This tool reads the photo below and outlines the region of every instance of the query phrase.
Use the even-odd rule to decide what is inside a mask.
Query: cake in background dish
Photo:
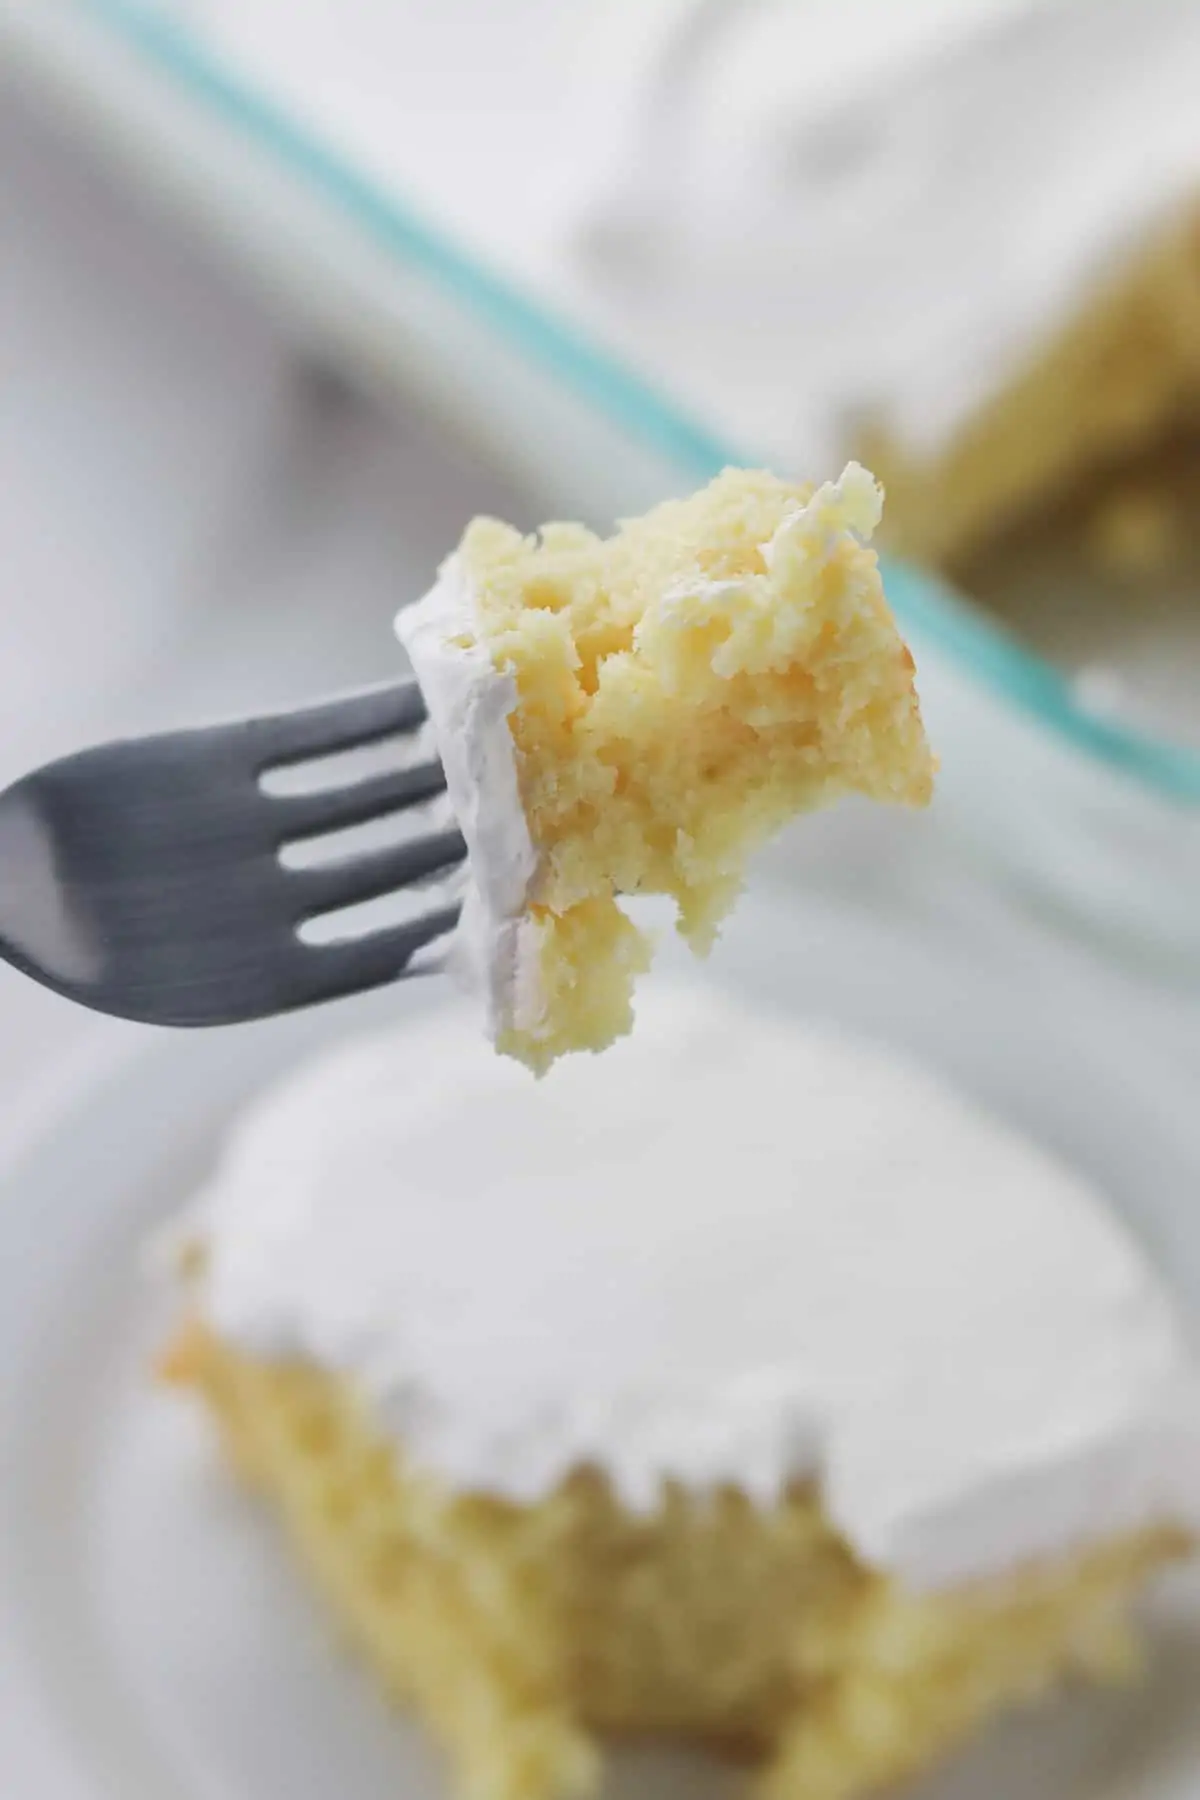
[[[345,1048],[288,1079],[241,1120],[188,1226],[183,1325],[167,1364],[216,1414],[235,1464],[276,1510],[331,1611],[391,1692],[423,1716],[449,1755],[463,1796],[536,1800],[594,1792],[605,1739],[643,1733],[706,1743],[754,1763],[765,1793],[785,1800],[850,1800],[926,1767],[1001,1710],[1052,1691],[1061,1677],[1121,1678],[1137,1661],[1128,1609],[1147,1576],[1183,1550],[1200,1522],[1200,1375],[1165,1293],[1092,1192],[1059,1164],[883,1051],[666,985],[649,994],[637,1034],[598,1062],[571,1060],[545,1085],[489,1052],[463,1009]]]
[[[1148,195],[1107,260],[1100,245],[1085,284],[1031,336],[1025,353],[934,454],[923,457],[881,431],[874,440],[893,504],[897,542],[926,561],[968,574],[975,559],[1060,510],[1078,518],[1080,552],[1095,568],[1132,577],[1165,570],[1184,550],[1191,508],[1184,472],[1200,470],[1200,125],[1197,121],[1192,149],[1193,191],[1180,217],[1163,227],[1160,204]],[[1200,78],[1200,15],[1193,15],[1191,80]]]
[[[400,614],[397,625],[424,692],[470,859],[470,884],[453,961],[485,996],[495,1044],[541,1072],[565,1050],[600,1050],[631,1028],[633,979],[650,963],[650,942],[621,907],[624,895],[668,894],[677,906],[680,931],[698,953],[707,950],[738,893],[749,854],[791,817],[851,793],[919,806],[930,798],[933,769],[913,684],[913,664],[887,606],[870,538],[879,520],[883,496],[867,471],[850,464],[839,480],[813,490],[761,473],[729,470],[690,499],[665,503],[603,540],[581,525],[551,524],[531,539],[496,521],[475,520],[428,597]]]
[[[595,28],[594,112],[611,120],[590,192],[574,203],[575,263],[581,305],[651,374],[780,469],[825,467],[859,454],[877,470],[888,492],[887,542],[998,604],[1006,597],[990,559],[1064,509],[1080,522],[1076,573],[1122,577],[1135,594],[1187,556],[1193,608],[1200,593],[1188,491],[1200,478],[1200,12],[1189,0],[929,0],[899,6],[888,0],[681,1],[648,9],[618,3]],[[1016,616],[1053,649],[1027,611]]]

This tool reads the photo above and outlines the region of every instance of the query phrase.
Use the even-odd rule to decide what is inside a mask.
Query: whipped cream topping
[[[540,1011],[535,930],[526,910],[538,863],[520,798],[515,750],[507,720],[518,701],[515,676],[497,670],[483,641],[471,585],[457,555],[445,562],[434,586],[423,599],[399,612],[395,630],[407,651],[423,693],[446,776],[448,795],[468,849],[468,874],[459,924],[446,952],[446,968],[484,1001],[488,1035],[493,1041],[504,1029],[530,1029]]]
[[[355,1381],[409,1456],[453,1486],[534,1501],[577,1464],[601,1465],[630,1507],[652,1508],[669,1477],[701,1490],[732,1482],[766,1505],[798,1478],[819,1481],[830,1515],[862,1558],[920,1587],[948,1586],[1167,1517],[1200,1527],[1200,1377],[1164,1291],[1089,1188],[1049,1157],[882,1050],[733,1007],[713,993],[666,984],[646,1000],[636,1034],[599,1059],[567,1063],[543,1085],[482,1044],[463,1005],[436,1010],[404,1029],[349,1045],[288,1079],[236,1125],[200,1210],[208,1252],[198,1304],[221,1336],[256,1357],[302,1357]]]
[[[802,474],[831,465],[853,447],[864,421],[877,422],[915,456],[933,455],[1066,324],[1089,292],[1179,208],[1200,199],[1200,7],[1180,0],[875,0],[615,0],[593,19],[587,98],[577,101],[580,141],[596,146],[561,212],[562,258],[557,283],[602,334],[740,443]]]

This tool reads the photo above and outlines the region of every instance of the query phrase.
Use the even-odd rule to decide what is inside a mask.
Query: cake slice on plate
[[[667,986],[649,997],[638,1033],[598,1061],[571,1059],[544,1085],[488,1050],[468,1012],[450,1011],[340,1051],[286,1081],[238,1125],[195,1219],[183,1324],[168,1367],[208,1401],[239,1467],[275,1507],[326,1602],[389,1689],[426,1719],[448,1752],[465,1800],[550,1800],[594,1791],[606,1739],[649,1732],[748,1757],[775,1800],[850,1800],[927,1766],[1003,1709],[1049,1692],[1063,1676],[1121,1677],[1137,1654],[1128,1609],[1148,1575],[1183,1550],[1200,1522],[1200,1374],[1165,1292],[1087,1187],[1054,1161],[884,1052]]]

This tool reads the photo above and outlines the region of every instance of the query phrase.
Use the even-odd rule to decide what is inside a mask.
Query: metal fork
[[[389,982],[408,971],[415,953],[455,925],[458,902],[431,885],[428,905],[418,918],[326,944],[304,942],[298,933],[305,920],[450,874],[466,855],[458,830],[434,829],[400,844],[306,867],[284,867],[280,847],[403,811],[444,791],[441,764],[430,758],[337,788],[273,795],[261,785],[266,772],[404,735],[412,750],[426,711],[416,683],[405,681],[289,713],[116,743],[74,754],[29,774],[0,795],[0,958],[64,996],[102,1012],[167,1026],[218,1025],[268,1016]]]

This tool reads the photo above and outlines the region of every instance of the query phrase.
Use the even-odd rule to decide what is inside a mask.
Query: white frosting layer
[[[798,1476],[819,1478],[832,1516],[863,1558],[922,1586],[951,1584],[1168,1516],[1200,1525],[1200,1381],[1166,1296],[1086,1186],[1045,1155],[880,1051],[737,1010],[715,997],[667,986],[647,999],[636,1034],[599,1059],[568,1060],[546,1085],[487,1050],[460,1007],[342,1050],[290,1079],[237,1126],[202,1210],[211,1253],[201,1303],[217,1331],[256,1356],[301,1356],[357,1379],[414,1459],[456,1485],[532,1501],[581,1461],[601,1464],[631,1506],[651,1507],[668,1476],[700,1489],[731,1481],[766,1503]]]
[[[618,0],[605,8],[592,53],[593,87],[579,135],[597,146],[592,172],[563,210],[564,278],[577,304],[661,384],[674,389],[748,448],[808,475],[843,458],[863,417],[877,418],[914,454],[933,453],[1068,320],[1090,289],[1181,203],[1200,198],[1200,9],[1190,0],[772,0]]]
[[[425,699],[445,773],[448,793],[469,853],[468,879],[460,921],[446,963],[465,987],[483,997],[490,1038],[509,1027],[528,1028],[540,1011],[534,930],[525,907],[538,862],[521,803],[514,746],[507,720],[517,703],[515,677],[497,671],[480,637],[473,593],[457,557],[451,557],[427,596],[398,615],[395,629],[409,655]]]

